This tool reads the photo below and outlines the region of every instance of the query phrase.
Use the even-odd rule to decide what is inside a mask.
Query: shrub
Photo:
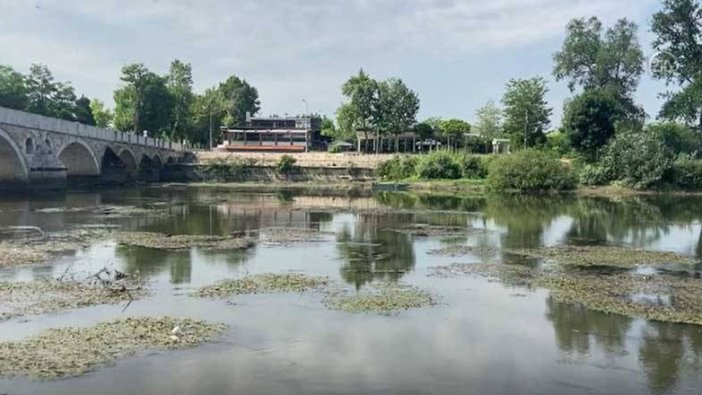
[[[447,151],[442,150],[440,151],[435,151],[429,154],[422,156],[417,165],[417,175],[422,178],[429,179],[457,179],[462,177],[462,171],[460,166],[454,155]]]
[[[203,165],[202,170],[206,179],[223,182],[234,181],[243,181],[248,174],[251,165],[245,161],[234,159],[230,160],[223,158],[216,158]]]
[[[608,173],[605,168],[599,165],[591,164],[586,164],[579,170],[579,180],[580,184],[588,186],[604,185],[611,181],[610,177]]]
[[[463,178],[474,179],[482,179],[487,177],[488,171],[486,160],[478,156],[472,155],[464,154],[459,156],[458,154],[457,161],[461,169],[461,174]]]
[[[390,159],[381,163],[376,170],[376,174],[384,179],[393,180],[400,180],[415,176],[415,169],[418,161],[417,157],[405,155],[403,156],[398,155],[393,157]]]
[[[564,156],[570,154],[571,152],[570,144],[567,136],[564,132],[556,131],[550,133],[546,135],[546,148],[551,152],[559,156]]]
[[[702,143],[697,133],[690,128],[684,125],[675,123],[659,123],[646,126],[647,131],[658,137],[668,149],[675,153],[697,154],[702,148]]]
[[[289,155],[283,155],[280,159],[276,167],[277,171],[282,174],[288,174],[292,173],[295,169],[295,164],[297,161],[295,158]]]
[[[488,178],[488,186],[491,190],[544,191],[552,191],[571,190],[576,187],[576,178],[574,172],[570,166],[551,156],[541,151],[530,149],[521,151],[515,154],[502,156],[495,159],[490,166]]]
[[[618,133],[608,145],[601,160],[604,171],[611,179],[621,181],[631,187],[639,189],[655,186],[661,182],[664,176],[672,166],[672,154],[659,137],[652,133],[638,132]]]
[[[696,190],[702,189],[702,160],[698,160],[688,155],[681,155],[673,164],[671,169],[669,178],[672,183],[676,186],[683,189]]]

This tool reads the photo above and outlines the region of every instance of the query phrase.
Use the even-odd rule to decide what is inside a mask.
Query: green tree
[[[420,122],[414,126],[414,131],[419,137],[422,140],[433,138],[435,131],[433,127],[429,123],[425,122]]]
[[[594,88],[585,91],[566,104],[564,114],[563,127],[572,147],[589,161],[596,160],[599,152],[615,133],[617,120],[621,118],[623,112],[616,94],[610,90]]]
[[[504,132],[510,136],[513,146],[524,147],[525,141],[527,148],[544,142],[544,132],[549,127],[552,110],[548,105],[545,99],[545,95],[548,91],[545,80],[540,76],[528,79],[512,79],[507,83],[502,102],[505,108]]]
[[[26,109],[28,104],[28,93],[24,76],[10,67],[6,66],[0,65],[0,106],[20,110]]]
[[[500,135],[502,126],[502,110],[491,100],[476,111],[477,122],[475,128],[481,135],[490,140],[494,139]]]
[[[356,115],[352,106],[350,103],[344,103],[337,109],[336,114],[336,118],[338,127],[335,131],[341,134],[355,137],[356,130],[360,127],[357,123]]]
[[[173,101],[166,85],[166,79],[150,71],[143,64],[132,64],[123,67],[121,80],[126,84],[115,92],[114,97],[116,106],[114,124],[119,130],[140,132],[145,129],[150,132],[151,136],[162,136],[170,130],[173,107]]]
[[[233,75],[219,85],[219,91],[227,104],[226,109],[226,116],[224,122],[229,126],[241,126],[245,124],[246,120],[246,114],[255,115],[260,109],[260,103],[257,89],[249,84],[246,80],[243,80],[238,77]]]
[[[376,120],[378,113],[378,83],[361,69],[358,74],[349,78],[342,86],[342,94],[347,97],[349,106],[344,110],[347,116],[352,120],[352,124],[358,129],[362,129],[366,131],[375,125]]]
[[[587,20],[583,18],[572,20],[567,26],[566,38],[560,51],[556,52],[554,56],[554,74],[557,80],[568,79],[568,85],[572,92],[577,85],[585,89],[604,88],[613,89],[623,97],[629,97],[636,88],[643,70],[644,56],[638,41],[636,24],[625,19],[621,19],[612,27],[603,32],[603,27],[598,18],[594,17]]]
[[[677,92],[669,91],[664,94],[666,101],[661,110],[659,116],[664,119],[674,121],[683,121],[689,125],[693,125],[702,133],[702,8],[697,0],[663,0],[663,9],[652,16],[652,31],[656,36],[652,44],[657,53],[653,67],[654,76],[665,81],[667,85],[676,85],[681,89]]]
[[[201,95],[196,95],[192,104],[191,111],[193,115],[193,125],[192,132],[188,135],[188,140],[193,143],[203,146],[209,146],[209,142],[210,128],[212,128],[213,138],[213,146],[221,142],[221,135],[219,132],[219,126],[225,124],[224,120],[227,116],[227,112],[230,107],[229,103],[218,88],[209,88]]]
[[[458,146],[458,142],[462,140],[464,134],[470,132],[471,128],[470,124],[462,120],[453,118],[455,119],[447,119],[441,121],[440,126],[441,133],[447,140],[447,145],[451,147]]]
[[[82,96],[75,101],[75,121],[87,125],[96,125],[96,121],[91,108],[91,100],[84,96]]]
[[[106,108],[104,102],[97,99],[90,100],[90,106],[91,112],[95,120],[96,126],[104,128],[110,127],[113,120],[114,115],[110,109]]]
[[[179,60],[175,60],[171,63],[167,79],[167,88],[173,100],[173,113],[172,124],[170,134],[172,138],[179,140],[190,137],[189,135],[192,131],[192,117],[191,110],[194,99],[194,95],[192,89],[193,82],[191,65],[184,63]]]
[[[419,99],[416,93],[407,87],[401,79],[392,78],[378,84],[378,98],[377,103],[376,118],[379,128],[383,134],[395,136],[395,150],[398,151],[399,147],[399,141],[397,136],[402,133],[409,131],[416,122],[416,115],[419,109]]]
[[[39,64],[32,64],[30,67],[30,72],[26,79],[26,83],[28,94],[28,101],[27,110],[32,113],[49,116],[52,116],[52,101],[54,96],[57,92],[57,87],[52,74],[46,65]]]

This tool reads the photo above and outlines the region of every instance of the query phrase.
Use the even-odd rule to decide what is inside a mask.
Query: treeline
[[[512,149],[533,148],[544,155],[528,152],[509,159],[501,159],[486,169],[485,174],[499,176],[504,183],[490,182],[505,189],[546,189],[573,188],[576,180],[585,185],[599,185],[617,182],[637,188],[675,187],[689,189],[702,189],[702,37],[702,7],[696,0],[663,0],[661,10],[652,16],[651,31],[655,36],[652,46],[655,55],[647,62],[638,39],[638,26],[625,18],[606,29],[596,17],[574,19],[566,26],[566,36],[560,50],[554,54],[553,74],[557,81],[566,81],[573,96],[564,102],[562,126],[549,132],[551,110],[544,99],[548,90],[544,78],[514,79],[507,83],[500,108],[492,102],[478,111],[475,130],[486,138],[501,137],[510,139]],[[654,77],[665,82],[670,90],[660,94],[666,100],[657,115],[657,122],[646,124],[648,116],[640,105],[635,102],[634,95],[647,65]],[[387,164],[383,170],[387,178],[410,175],[424,177],[419,169],[401,161]],[[547,166],[547,155],[553,158],[569,157],[571,165],[566,168],[554,164]],[[414,127],[442,132],[441,124],[428,120]],[[458,167],[461,161],[456,160],[454,164],[443,156],[435,161],[442,169]],[[549,183],[555,179],[562,179],[561,172],[568,172],[567,182]],[[459,174],[451,170],[431,173],[453,175]],[[552,168],[552,172],[532,171],[536,167],[543,169]]]
[[[77,97],[74,89],[69,82],[57,82],[46,65],[31,64],[29,73],[24,75],[7,66],[0,66],[0,106],[102,127],[112,127],[123,131],[148,132],[150,136],[163,137],[178,141],[184,140],[197,145],[206,146],[209,142],[210,125],[216,131],[220,125],[234,126],[244,124],[246,113],[256,114],[261,109],[257,90],[246,81],[234,75],[201,93],[194,92],[191,65],[174,59],[166,75],[159,75],[149,70],[142,64],[124,65],[120,79],[123,83],[114,93],[114,111],[108,109],[102,101],[95,99],[91,100],[84,96]]]

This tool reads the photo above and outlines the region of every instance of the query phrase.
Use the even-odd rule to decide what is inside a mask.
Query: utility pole
[[[524,140],[524,149],[528,148],[527,147],[527,142],[528,124],[529,120],[528,115],[529,115],[527,110],[525,113],[525,121]]]
[[[306,116],[309,115],[309,106],[307,100],[304,98],[303,97],[302,102],[304,102],[306,110],[305,114]]]
[[[210,110],[209,117],[209,143],[210,151],[214,150],[213,149],[213,115],[211,111]]]

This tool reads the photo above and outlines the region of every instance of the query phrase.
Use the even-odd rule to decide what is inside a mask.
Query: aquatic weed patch
[[[328,232],[305,228],[279,227],[272,227],[259,230],[259,236],[261,241],[268,245],[285,245],[297,243],[316,242],[326,241],[329,237],[336,234],[333,232]]]
[[[123,319],[98,324],[87,328],[70,328],[50,329],[37,336],[21,341],[0,343],[0,377],[25,376],[44,379],[53,379],[80,375],[116,360],[143,350],[176,349],[197,346],[214,338],[226,329],[225,325],[184,318],[153,317]]]
[[[193,294],[197,297],[216,298],[225,298],[233,296],[245,294],[272,293],[278,292],[283,293],[300,293],[321,288],[327,285],[330,280],[326,277],[312,276],[296,273],[287,273],[283,274],[259,274],[237,279],[221,281],[215,284],[202,287]]]
[[[123,279],[110,284],[93,284],[77,281],[63,281],[53,280],[22,282],[0,282],[0,320],[21,316],[59,312],[79,308],[104,304],[110,304],[127,303],[145,294],[146,290],[136,281],[132,283]]]
[[[78,250],[82,248],[86,248],[95,242],[106,239],[110,233],[103,229],[82,229],[65,232],[52,234],[46,234],[39,238],[28,238],[7,240],[0,242],[0,267],[7,266],[14,266],[45,263],[50,260],[54,254]]]
[[[325,304],[332,309],[352,313],[396,314],[402,311],[412,309],[432,306],[438,303],[437,297],[422,289],[412,286],[386,283],[388,284],[377,284],[367,289],[353,293],[349,290],[333,292],[329,293],[325,299]]]
[[[456,226],[428,225],[430,224],[410,224],[400,228],[392,229],[394,231],[410,235],[414,237],[430,237],[453,236],[461,236],[480,231],[485,231],[482,229],[479,230],[468,227]]]
[[[607,246],[560,246],[535,249],[509,250],[514,254],[545,259],[562,265],[587,267],[592,266],[604,266],[626,268],[642,265],[673,264],[691,264],[695,262],[691,257],[679,255],[673,252],[644,250],[638,249]]]
[[[194,247],[211,250],[241,250],[249,248],[255,244],[253,239],[239,236],[221,236],[199,235],[170,235],[161,233],[149,232],[121,232],[116,235],[116,240],[118,244],[156,249],[179,251],[188,250]]]
[[[498,247],[487,245],[470,246],[466,245],[451,245],[448,246],[428,251],[428,255],[433,255],[451,257],[457,257],[469,255],[484,256],[495,256],[499,251]]]
[[[521,286],[529,288],[533,287],[535,279],[537,279],[538,271],[528,266],[522,265],[512,265],[496,263],[490,264],[471,263],[465,264],[456,263],[448,266],[439,266],[429,268],[429,276],[444,278],[449,278],[466,275],[483,277],[498,280],[508,285]]]

